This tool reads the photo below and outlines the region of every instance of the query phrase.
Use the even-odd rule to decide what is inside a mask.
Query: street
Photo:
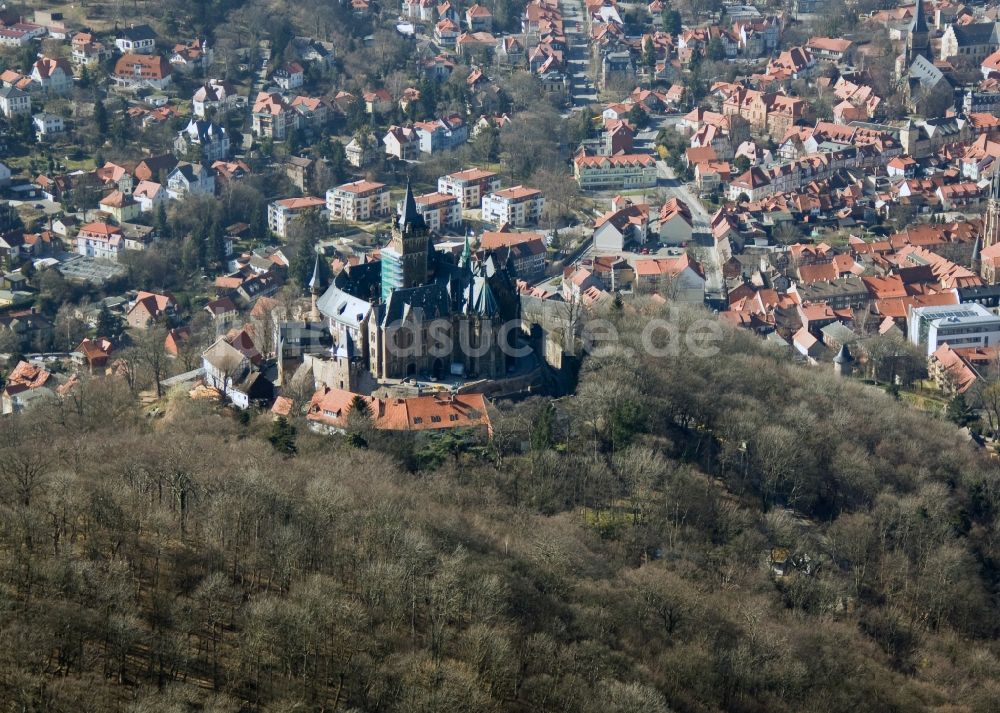
[[[589,42],[583,10],[583,5],[577,0],[560,0],[560,8],[563,18],[567,44],[567,69],[571,82],[571,99],[573,109],[584,107],[597,102],[598,98],[596,87],[589,73],[590,62]]]

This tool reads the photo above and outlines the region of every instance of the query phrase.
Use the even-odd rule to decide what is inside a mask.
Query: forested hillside
[[[997,519],[1000,506],[996,465],[975,452],[952,425],[911,412],[880,392],[795,365],[749,337],[731,334],[716,357],[653,357],[621,351],[586,362],[576,396],[500,406],[492,442],[422,441],[364,433],[321,439],[299,425],[296,456],[282,456],[269,442],[270,416],[243,423],[211,405],[173,394],[162,418],[148,419],[113,381],[84,383],[65,400],[0,425],[0,711],[377,711],[415,713],[522,711],[589,713],[994,710],[1000,694],[997,630]],[[626,307],[619,326],[629,335],[650,317]]]

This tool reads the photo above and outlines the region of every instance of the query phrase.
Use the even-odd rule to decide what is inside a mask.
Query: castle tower
[[[906,41],[905,58],[905,71],[909,68],[918,56],[922,56],[929,61],[933,62],[931,50],[929,29],[926,21],[923,0],[917,0],[915,7],[914,16],[910,26]]]
[[[318,307],[318,297],[321,293],[321,281],[319,263],[319,255],[317,254],[315,260],[313,273],[309,283],[311,302],[310,321],[314,322],[318,322],[322,320]]]
[[[847,344],[845,342],[838,353],[833,359],[835,373],[839,376],[846,377],[850,376],[853,370],[854,357],[851,354]]]
[[[392,227],[392,236],[389,246],[382,251],[382,300],[387,301],[393,290],[409,288],[424,285],[428,278],[428,253],[431,247],[429,232],[424,219],[417,209],[411,186],[408,179],[403,209]]]

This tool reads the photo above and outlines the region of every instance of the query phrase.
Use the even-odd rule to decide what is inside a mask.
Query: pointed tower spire
[[[910,30],[911,32],[930,32],[926,21],[923,0],[916,0],[914,15]]]
[[[318,294],[321,289],[321,284],[319,260],[319,256],[317,252],[315,259],[313,272],[308,285],[312,294]]]
[[[409,177],[408,177],[403,209],[399,221],[399,226],[401,229],[410,224],[416,224],[417,221],[422,219],[417,209]]]
[[[317,253],[315,257],[314,268],[312,276],[309,283],[311,298],[311,302],[310,321],[319,322],[322,318],[318,308],[318,297],[321,291],[321,282],[320,271],[319,254]]]
[[[467,231],[465,238],[463,250],[460,257],[459,266],[468,268],[471,264],[471,249],[469,237],[469,233]]]

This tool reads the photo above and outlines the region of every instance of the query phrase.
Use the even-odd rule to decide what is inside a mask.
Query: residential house
[[[116,189],[99,201],[99,210],[110,215],[117,224],[133,220],[139,217],[141,210],[140,205],[134,200],[132,196]]]
[[[115,43],[116,48],[124,55],[134,54],[149,55],[155,51],[156,39],[156,33],[146,24],[132,25],[119,31],[116,36]]]
[[[38,141],[44,141],[50,139],[54,135],[63,133],[65,130],[65,124],[63,116],[46,112],[41,112],[32,117],[36,137]]]
[[[119,256],[124,247],[124,239],[121,229],[116,226],[101,222],[94,222],[82,226],[78,232],[76,238],[77,253],[84,256],[117,262]]]
[[[54,375],[42,367],[25,361],[20,361],[8,375],[0,396],[0,410],[4,415],[8,415],[26,410],[36,403],[56,397],[58,383]]]
[[[304,83],[305,75],[305,71],[302,65],[297,62],[289,62],[275,71],[272,76],[273,81],[281,88],[287,91],[301,87]]]
[[[774,192],[770,179],[765,171],[756,166],[748,169],[745,173],[730,181],[728,189],[729,200],[736,201],[745,195],[746,199],[752,202],[756,201]]]
[[[466,10],[465,16],[467,28],[472,32],[491,32],[493,17],[491,11],[486,7],[475,3]]]
[[[55,59],[44,56],[33,64],[30,76],[32,80],[45,94],[60,95],[68,93],[73,88],[73,72],[69,62],[60,58]]]
[[[438,182],[438,192],[451,195],[457,198],[462,209],[475,209],[481,207],[483,195],[499,191],[501,181],[497,173],[476,168],[471,168],[454,173],[439,177]]]
[[[357,168],[363,168],[373,163],[377,156],[377,140],[374,135],[369,133],[358,136],[354,136],[345,148],[345,152],[348,163]]]
[[[239,313],[237,305],[227,295],[205,304],[204,311],[209,315],[216,329],[216,333],[225,332],[235,323]]]
[[[456,51],[459,56],[468,57],[475,57],[484,52],[490,54],[496,49],[498,42],[496,38],[489,32],[466,32],[459,35],[455,41]]]
[[[680,301],[700,303],[704,301],[705,278],[702,266],[685,253],[679,257],[669,258],[639,259],[634,262],[635,276],[635,291],[641,293],[658,293],[664,297]]]
[[[485,195],[482,200],[482,220],[499,225],[508,224],[514,226],[521,226],[538,221],[541,216],[545,199],[540,190],[519,185],[510,188],[501,190]]]
[[[222,336],[203,353],[204,382],[207,386],[220,392],[222,399],[241,409],[248,409],[253,404],[264,404],[273,397],[273,384],[266,380],[260,372],[253,369],[249,358]]]
[[[114,348],[112,342],[106,337],[99,337],[94,339],[88,338],[83,339],[74,351],[78,354],[81,361],[85,362],[91,374],[96,368],[99,374],[108,364],[112,352]]]
[[[446,18],[436,23],[433,35],[436,43],[443,47],[454,47],[461,33],[457,24],[453,21]]]
[[[146,329],[152,324],[168,320],[175,315],[177,304],[175,298],[169,293],[154,293],[140,290],[125,315],[125,320],[129,327],[135,329]]]
[[[172,72],[170,64],[160,55],[125,54],[116,62],[112,77],[117,85],[132,90],[147,88],[161,90],[170,85],[172,78]]]
[[[611,209],[595,221],[592,238],[595,252],[604,253],[619,254],[630,244],[644,245],[647,241],[649,236],[649,206],[645,204],[633,204],[630,200],[620,204],[614,200]]]
[[[73,37],[71,43],[71,63],[78,67],[88,66],[93,67],[111,56],[111,50],[105,47],[101,42],[97,41],[91,32],[78,32]]]
[[[149,181],[164,182],[170,173],[178,164],[177,158],[171,153],[145,157],[137,164],[133,174],[136,180],[141,181]]]
[[[853,41],[844,38],[812,37],[806,42],[805,49],[818,60],[827,61],[838,63],[850,61],[853,47]]]
[[[238,99],[235,89],[229,82],[215,79],[210,79],[207,83],[198,88],[192,96],[192,107],[194,115],[201,119],[208,118],[208,114],[213,111],[222,114],[226,113],[237,105]]]
[[[214,195],[215,189],[214,175],[202,165],[185,162],[179,162],[167,176],[167,191],[170,198],[176,200],[187,195],[205,195],[210,196]]]
[[[414,123],[413,127],[417,134],[421,153],[433,154],[438,151],[454,148],[468,141],[468,128],[463,119],[457,113],[436,120]]]
[[[197,38],[186,44],[181,43],[174,45],[169,59],[170,65],[182,73],[204,73],[210,68],[214,60],[214,51],[205,39]]]
[[[315,166],[315,161],[306,157],[295,156],[291,156],[285,161],[284,168],[285,174],[293,185],[301,191],[306,192],[311,184],[313,178]]]
[[[692,239],[693,231],[693,220],[689,206],[681,200],[675,197],[664,203],[659,210],[657,231],[662,244],[669,245],[684,245]]]
[[[138,204],[140,212],[145,213],[153,212],[157,210],[161,204],[167,202],[168,198],[167,192],[161,184],[153,181],[140,181],[133,190],[132,197]]]
[[[260,92],[255,101],[252,111],[252,132],[255,136],[277,140],[284,140],[290,132],[295,130],[298,126],[298,114],[292,110],[283,97],[277,93]]]
[[[19,115],[30,115],[32,109],[31,98],[29,94],[13,86],[2,86],[0,89],[0,110],[4,117],[10,118]]]
[[[291,222],[306,211],[313,209],[321,212],[325,204],[324,200],[318,197],[307,196],[299,198],[291,198],[274,201],[268,204],[268,228],[275,234],[283,238],[288,237],[288,229]]]
[[[329,189],[326,195],[326,205],[331,220],[340,219],[353,222],[365,221],[386,215],[390,212],[390,192],[385,184],[363,180],[359,180]]]
[[[391,156],[401,161],[415,160],[419,157],[421,144],[418,132],[412,127],[404,127],[392,125],[383,138],[386,155]]]
[[[227,159],[230,149],[230,140],[227,132],[224,127],[212,121],[192,118],[186,127],[179,132],[174,144],[175,153],[180,157],[190,160],[209,164],[215,161]]]
[[[365,91],[362,96],[364,103],[366,112],[370,114],[383,114],[391,111],[394,104],[392,97],[386,89],[381,89]]]
[[[487,231],[482,234],[478,245],[480,254],[486,251],[497,252],[501,257],[500,264],[505,264],[508,257],[512,260],[516,276],[520,279],[531,282],[542,278],[545,273],[547,252],[544,235],[533,232],[516,232],[505,230],[500,232]]]

